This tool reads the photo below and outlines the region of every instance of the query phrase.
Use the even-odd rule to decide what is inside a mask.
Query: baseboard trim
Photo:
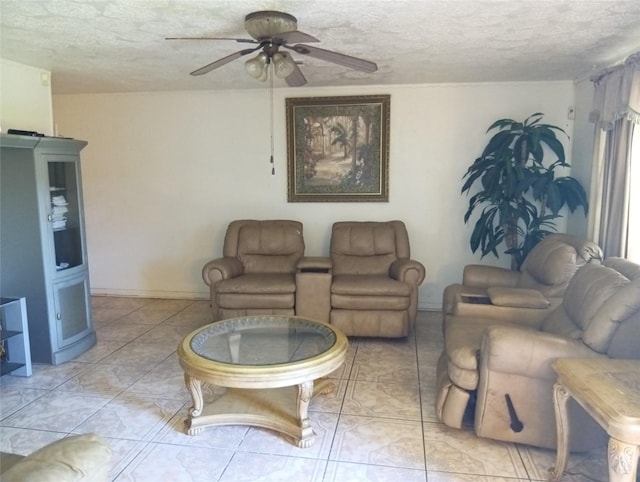
[[[127,297],[150,298],[176,299],[199,300],[209,300],[209,293],[200,293],[176,291],[152,290],[137,290],[115,289],[91,288],[91,296],[110,296]]]
[[[99,288],[92,288],[90,293],[94,296],[111,296],[128,297],[151,298],[177,299],[200,300],[209,300],[209,292],[191,292],[175,291],[153,290],[131,290],[121,289]],[[442,305],[440,302],[432,301],[418,302],[418,311],[442,311]]]

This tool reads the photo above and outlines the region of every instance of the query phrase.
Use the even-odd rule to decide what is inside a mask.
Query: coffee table
[[[291,438],[299,448],[307,448],[313,443],[315,436],[308,415],[309,403],[315,395],[332,392],[334,385],[326,376],[340,367],[344,361],[348,345],[347,337],[329,324],[295,316],[246,316],[219,321],[202,327],[187,335],[178,347],[179,360],[185,374],[185,383],[193,402],[186,424],[188,435],[197,435],[204,427],[219,425],[249,425],[262,427],[277,431]],[[215,386],[214,401],[205,404],[202,391],[202,382]]]

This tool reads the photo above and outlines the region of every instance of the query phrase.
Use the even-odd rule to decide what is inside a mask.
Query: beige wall
[[[50,136],[54,134],[52,108],[52,99],[50,83],[50,72],[45,70],[2,59],[0,59],[0,129],[5,134],[9,128],[34,131]]]
[[[83,153],[83,171],[92,289],[94,293],[151,296],[207,297],[199,271],[208,259],[219,256],[226,225],[235,218],[288,218],[303,221],[308,256],[328,254],[331,223],[341,220],[405,220],[412,244],[412,256],[425,264],[428,273],[420,294],[420,308],[439,309],[443,287],[460,279],[463,265],[481,259],[468,249],[469,227],[462,222],[468,199],[460,195],[461,178],[487,142],[486,130],[494,120],[505,117],[522,119],[535,112],[545,112],[545,121],[562,127],[572,136],[573,122],[567,120],[567,108],[575,104],[573,82],[455,84],[353,88],[325,88],[275,89],[274,100],[276,176],[271,176],[268,90],[84,95],[54,95],[54,116],[60,134],[89,141]],[[288,203],[284,97],[293,96],[364,95],[369,94],[391,94],[390,173],[389,203]],[[507,260],[490,257],[482,262],[507,265]],[[566,142],[567,155],[571,159],[571,143]]]

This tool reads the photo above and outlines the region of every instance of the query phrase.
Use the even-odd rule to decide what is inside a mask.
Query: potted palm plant
[[[556,126],[542,123],[543,113],[535,113],[521,123],[511,119],[502,119],[493,123],[486,132],[497,130],[482,153],[469,168],[464,176],[465,182],[460,192],[469,194],[479,181],[478,190],[470,198],[464,220],[466,224],[476,210],[482,209],[475,223],[470,240],[470,247],[474,253],[479,249],[483,257],[490,253],[498,257],[498,248],[503,242],[506,246],[505,254],[511,255],[511,268],[518,269],[530,250],[544,237],[555,230],[555,220],[562,216],[558,213],[565,205],[572,212],[582,206],[586,215],[588,208],[588,202],[585,190],[577,180],[569,176],[556,177],[555,169],[571,166],[566,161],[563,146],[555,133],[566,134],[564,130]],[[545,163],[550,155],[556,159]]]

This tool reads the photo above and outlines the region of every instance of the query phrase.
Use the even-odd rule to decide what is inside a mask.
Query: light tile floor
[[[312,448],[298,449],[279,435],[266,430],[242,426],[210,427],[196,436],[185,435],[184,424],[190,402],[176,354],[177,344],[186,334],[206,323],[209,318],[206,301],[145,299],[114,297],[93,297],[93,312],[99,344],[77,359],[58,366],[36,365],[30,379],[6,375],[0,379],[0,451],[24,454],[73,433],[95,432],[107,438],[113,450],[112,480],[141,482],[252,481],[439,481],[546,481],[548,468],[554,464],[555,452],[478,438],[469,430],[453,430],[438,422],[434,412],[435,364],[442,348],[441,313],[420,311],[414,333],[405,340],[351,339],[345,366],[333,374],[337,390],[312,402],[311,419],[318,438]],[[605,448],[587,454],[571,456],[566,481],[607,481]]]

